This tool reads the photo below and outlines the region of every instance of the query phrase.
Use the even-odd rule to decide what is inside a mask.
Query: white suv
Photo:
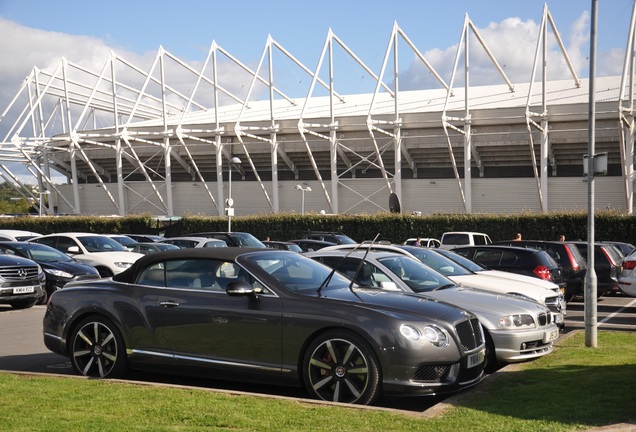
[[[460,246],[470,246],[491,244],[492,242],[490,238],[487,234],[476,232],[444,232],[441,238],[441,248],[450,249]]]
[[[112,238],[104,235],[88,233],[63,233],[59,234],[52,234],[39,237],[32,239],[31,242],[47,245],[67,254],[80,261],[94,266],[102,277],[110,277],[123,271],[144,255],[128,251],[125,247]]]

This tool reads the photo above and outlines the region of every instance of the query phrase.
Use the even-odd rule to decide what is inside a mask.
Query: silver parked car
[[[548,308],[534,301],[473,288],[460,287],[446,277],[419,261],[410,257],[390,252],[332,251],[322,250],[305,254],[337,270],[362,286],[381,289],[420,293],[424,296],[449,303],[468,310],[477,316],[485,330],[487,353],[488,370],[494,370],[498,365],[529,360],[543,356],[553,351],[553,343],[559,336],[559,328],[553,321],[551,313]]]
[[[180,248],[192,248],[215,247],[228,247],[225,241],[218,239],[206,237],[190,236],[183,236],[177,237],[165,238],[162,243],[174,245]]]
[[[363,243],[359,245],[338,245],[327,248],[324,250],[351,250],[356,247],[362,250],[369,248],[372,250],[399,253],[417,259],[450,279],[459,286],[471,287],[502,294],[512,295],[536,301],[546,306],[552,313],[553,321],[563,330],[566,313],[566,301],[558,285],[550,282],[550,287],[534,283],[533,278],[526,281],[503,278],[497,274],[480,273],[475,272],[446,256],[446,253],[454,253],[448,251],[415,246],[374,244]]]

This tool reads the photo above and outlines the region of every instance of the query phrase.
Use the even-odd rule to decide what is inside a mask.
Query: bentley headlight
[[[432,344],[437,347],[443,348],[449,345],[449,338],[447,334],[441,329],[435,326],[429,325],[424,327],[423,332],[423,337],[429,341]]]
[[[119,268],[123,268],[126,269],[130,267],[133,263],[127,262],[114,262],[114,265]]]
[[[408,325],[404,324],[400,326],[400,331],[402,335],[408,339],[416,341],[420,339],[422,335],[420,331],[415,327]]]
[[[510,315],[502,317],[499,322],[499,327],[505,329],[528,328],[535,328],[536,325],[531,315],[523,314],[519,314],[517,315]]]

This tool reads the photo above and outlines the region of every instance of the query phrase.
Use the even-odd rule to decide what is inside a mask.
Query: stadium
[[[594,181],[597,208],[633,213],[634,153],[634,58],[626,56],[622,76],[595,77],[592,98],[589,79],[577,76],[549,11],[545,6],[532,66],[526,82],[512,82],[470,19],[466,15],[451,77],[441,77],[396,23],[389,38],[382,67],[374,72],[330,30],[315,70],[309,69],[270,37],[257,66],[247,66],[214,42],[198,70],[161,48],[145,70],[112,53],[100,70],[90,70],[63,59],[53,71],[34,69],[2,114],[1,122],[10,129],[0,144],[0,175],[28,199],[41,206],[41,214],[82,214],[113,215],[150,214],[162,216],[295,213],[358,214],[394,211],[407,214],[540,212],[586,210],[588,195],[584,161],[588,151],[590,100],[595,101],[595,154],[601,162]],[[350,66],[373,82],[372,93],[339,94],[332,60],[335,49],[349,58]],[[405,57],[414,58],[435,81],[435,89],[401,90],[397,63]],[[489,58],[495,83],[488,85],[470,85],[470,57],[476,50]],[[287,94],[279,83],[287,77],[275,60],[282,58],[285,66],[304,76],[304,94]],[[15,163],[25,165],[39,184],[35,189],[21,182],[10,167]],[[548,36],[558,44],[561,60],[551,65],[546,58]],[[568,79],[547,80],[549,67],[567,70]],[[624,52],[633,53],[633,17]],[[242,81],[240,93],[225,80]]]

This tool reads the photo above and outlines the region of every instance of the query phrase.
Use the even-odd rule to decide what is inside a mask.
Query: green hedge
[[[273,240],[288,240],[300,238],[305,231],[314,230],[343,232],[359,241],[372,239],[379,234],[378,239],[393,242],[402,242],[407,238],[416,236],[440,238],[444,231],[475,231],[488,233],[493,241],[512,239],[517,232],[521,232],[524,239],[557,239],[560,234],[564,234],[568,240],[587,240],[587,212],[555,212],[546,214],[527,213],[511,214],[439,214],[424,216],[401,215],[388,213],[368,215],[325,215],[311,214],[302,216],[295,213],[233,217],[231,230],[250,232],[261,240],[268,236]],[[198,232],[227,230],[227,217],[184,216],[180,222],[159,222],[148,215],[123,217],[66,216],[62,217],[21,217],[0,219],[0,229],[18,229],[38,232],[43,234],[73,231],[103,233],[135,233],[161,231],[172,225],[174,232],[185,234]],[[595,215],[595,237],[597,241],[604,240],[623,241],[636,244],[636,217],[615,211],[601,211]]]

